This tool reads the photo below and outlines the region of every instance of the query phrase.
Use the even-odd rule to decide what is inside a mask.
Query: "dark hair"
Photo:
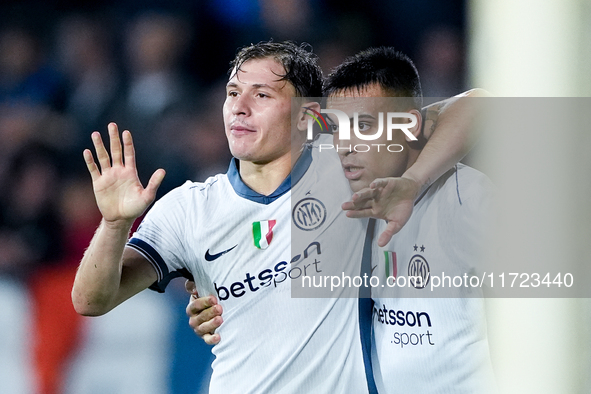
[[[229,72],[231,76],[234,71],[238,71],[244,63],[250,60],[257,59],[272,58],[282,65],[285,70],[285,74],[279,75],[280,79],[288,81],[294,86],[297,96],[302,97],[321,97],[322,93],[322,82],[323,78],[322,71],[318,64],[318,57],[313,53],[309,44],[304,43],[299,46],[290,41],[278,42],[266,41],[241,48],[232,62]]]
[[[347,59],[333,70],[324,82],[323,90],[324,96],[330,96],[347,89],[361,89],[374,83],[378,84],[387,92],[389,96],[413,98],[411,106],[419,110],[422,106],[422,92],[418,72],[412,60],[407,56],[391,47],[380,47],[365,50]]]

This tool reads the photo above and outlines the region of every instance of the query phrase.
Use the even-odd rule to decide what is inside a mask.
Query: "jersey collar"
[[[267,196],[259,193],[253,190],[242,181],[238,169],[238,159],[232,157],[227,174],[228,179],[233,188],[238,195],[251,201],[267,205],[274,201],[291,189],[292,184],[296,184],[300,180],[307,170],[312,162],[311,145],[306,144],[300,156],[294,166],[291,172],[281,184],[274,192]]]

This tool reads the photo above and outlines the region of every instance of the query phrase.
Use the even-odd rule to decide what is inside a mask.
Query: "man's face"
[[[285,71],[282,65],[271,58],[249,60],[244,63],[238,72],[234,72],[227,85],[226,99],[223,108],[225,131],[232,155],[241,160],[248,161],[258,164],[266,164],[290,153],[291,146],[291,98],[296,94],[295,89],[291,83],[279,79],[278,75],[283,75]]]
[[[338,151],[344,171],[352,190],[356,192],[367,187],[377,178],[401,176],[407,168],[409,157],[409,149],[403,133],[399,130],[394,130],[392,134],[392,140],[387,141],[386,124],[386,113],[391,112],[396,112],[396,108],[392,108],[393,98],[385,98],[389,95],[377,84],[373,84],[359,91],[357,89],[347,90],[330,97],[327,102],[327,108],[341,110],[347,114],[351,123],[351,140],[339,140],[339,132],[334,133],[334,145],[345,146],[363,144],[372,147],[366,152],[359,152],[340,149]],[[354,112],[358,113],[359,131],[363,134],[375,134],[379,126],[379,112],[383,113],[383,134],[375,140],[368,141],[359,139],[353,131]],[[403,150],[399,152],[389,152],[386,147],[395,144],[403,145]],[[382,144],[379,150],[371,144]]]

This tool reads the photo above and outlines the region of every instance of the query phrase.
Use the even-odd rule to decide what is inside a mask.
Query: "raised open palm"
[[[111,222],[124,220],[129,221],[134,220],[144,212],[155,199],[156,192],[165,175],[164,169],[159,169],[153,173],[145,189],[139,179],[136,167],[135,154],[131,133],[126,129],[122,134],[121,140],[116,123],[110,123],[108,127],[110,142],[110,158],[99,132],[93,132],[92,137],[100,170],[96,163],[90,150],[86,149],[83,154],[88,169],[92,178],[94,192],[98,207],[106,221]],[[121,143],[123,139],[123,148]]]

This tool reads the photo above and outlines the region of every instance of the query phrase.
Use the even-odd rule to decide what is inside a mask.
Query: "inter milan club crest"
[[[430,278],[430,269],[429,265],[424,257],[416,253],[410,260],[408,266],[408,274],[411,285],[417,289],[422,289],[426,287],[429,282]],[[424,247],[422,247],[422,251],[424,251]]]
[[[273,228],[276,224],[276,220],[267,220],[263,221],[253,222],[253,232],[254,244],[257,248],[262,249],[266,249],[270,244],[273,238]]]
[[[305,231],[311,231],[320,227],[326,219],[327,213],[325,206],[320,200],[312,197],[301,199],[294,207],[292,213],[292,217],[293,221],[298,228]]]

